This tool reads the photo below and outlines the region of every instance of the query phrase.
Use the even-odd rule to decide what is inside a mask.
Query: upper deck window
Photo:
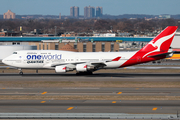
[[[17,52],[13,52],[13,54],[17,54]]]

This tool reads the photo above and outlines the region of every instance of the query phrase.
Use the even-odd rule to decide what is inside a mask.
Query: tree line
[[[22,32],[24,32],[28,33],[34,30],[34,29],[38,29],[42,34],[54,34],[56,28],[56,32],[59,36],[62,33],[70,32],[81,33],[92,33],[93,31],[102,32],[107,32],[107,30],[110,30],[114,32],[120,31],[118,32],[133,32],[135,33],[148,31],[151,32],[157,30],[163,29],[168,26],[180,26],[180,20],[176,19],[154,19],[150,20],[140,19],[117,19],[113,20],[107,19],[85,19],[81,20],[77,19],[68,19],[64,20],[56,19],[32,19],[22,20],[16,19],[14,20],[0,20],[0,29],[6,29],[10,31],[13,31],[20,32],[20,26],[22,26]]]

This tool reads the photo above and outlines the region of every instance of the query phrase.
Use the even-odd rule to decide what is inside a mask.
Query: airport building
[[[74,42],[71,42],[59,43],[59,41],[50,42],[48,41],[45,41],[41,42],[29,42],[29,45],[32,45],[37,46],[38,51],[39,50],[63,50],[62,48],[68,44],[69,45],[73,47],[76,51],[81,52],[115,52],[119,51],[119,44],[115,42],[76,42],[78,43]],[[66,49],[67,51],[69,50],[67,49]]]
[[[40,50],[58,50],[68,43],[73,47],[80,52],[101,52],[99,51],[105,52],[112,51],[116,52],[120,50],[131,50],[132,47],[134,51],[141,48],[148,42],[153,38],[145,38],[147,39],[141,38],[134,38],[116,37],[0,37],[0,45],[33,45],[37,46],[37,49]]]
[[[65,45],[68,43],[79,52],[98,52],[103,51],[101,52],[116,51],[125,51],[138,50],[140,49],[153,39],[152,37],[139,37],[141,38],[135,37],[0,37],[0,45],[33,45],[37,46],[37,49],[40,50],[59,50]],[[175,36],[173,41],[170,48],[177,49],[175,50],[180,49],[180,41],[179,43],[180,36]]]
[[[37,46],[29,45],[0,45],[0,52],[1,50],[0,55],[0,62],[1,64],[1,60],[5,58],[6,57],[7,57],[13,53],[14,51],[23,50],[37,50]]]

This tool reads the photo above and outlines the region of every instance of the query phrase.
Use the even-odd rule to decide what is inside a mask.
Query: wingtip
[[[112,60],[113,61],[120,61],[118,60],[122,57],[117,57]]]

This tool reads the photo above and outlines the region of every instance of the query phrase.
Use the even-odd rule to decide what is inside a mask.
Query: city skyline
[[[84,18],[89,18],[98,17],[102,17],[103,13],[103,8],[98,6],[97,5],[96,10],[95,12],[95,7],[93,6],[85,6],[84,9]],[[79,7],[77,6],[74,6],[70,7],[70,17],[73,17],[78,18],[79,16]]]
[[[11,0],[1,0],[0,9],[0,13],[1,15],[7,11],[7,10],[11,10],[12,11],[18,15],[32,15],[36,14],[41,15],[59,15],[60,12],[62,16],[63,15],[69,15],[70,11],[69,8],[72,6],[77,6],[80,8],[79,13],[79,15],[84,15],[84,9],[82,9],[86,6],[99,6],[103,7],[103,14],[115,15],[130,14],[145,14],[152,15],[169,14],[173,15],[180,14],[179,11],[180,0],[129,0],[86,0],[86,3],[82,0],[52,0],[54,1],[46,0],[31,0],[33,1],[25,0],[15,0],[17,1]]]

